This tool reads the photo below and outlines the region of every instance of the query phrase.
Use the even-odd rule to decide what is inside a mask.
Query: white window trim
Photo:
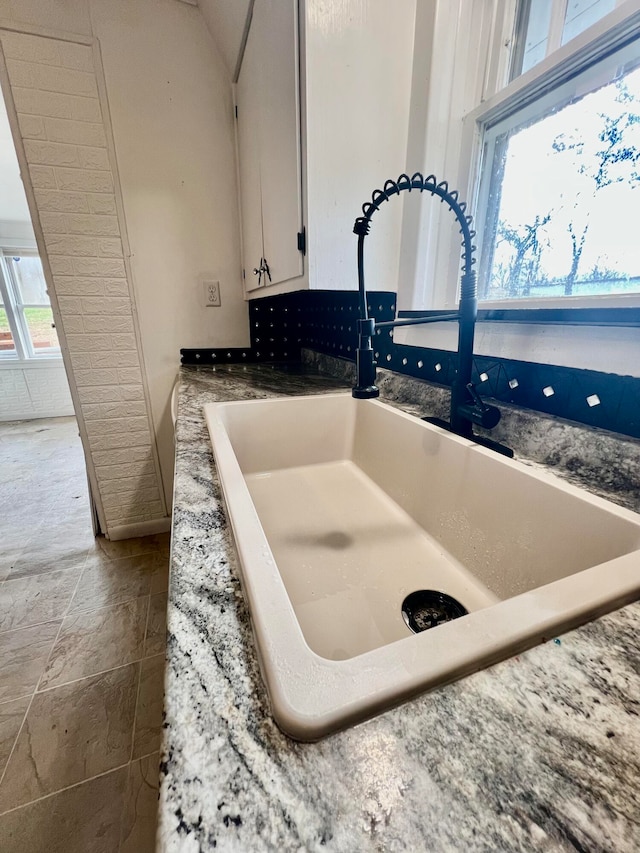
[[[503,84],[507,77],[517,4],[516,0],[494,0],[490,4],[479,0],[436,0],[431,4],[417,4],[411,115],[423,115],[422,122],[411,121],[407,155],[407,168],[411,171],[422,162],[424,174],[434,173],[439,180],[446,179],[451,187],[459,190],[463,199],[470,201],[467,190],[471,179],[470,164],[478,147],[477,140],[462,118]],[[460,267],[460,247],[452,215],[426,198],[419,204],[404,200],[403,222],[398,281],[398,305],[401,310],[452,309],[456,307]]]
[[[626,0],[598,22],[499,91],[501,82],[505,81],[516,10],[515,2],[493,0],[490,23],[487,19],[487,4],[466,1],[451,0],[458,13],[472,19],[471,9],[484,14],[485,28],[475,25],[475,40],[465,39],[464,26],[455,29],[456,72],[465,80],[457,86],[464,94],[448,98],[448,120],[429,109],[423,152],[427,171],[435,171],[439,179],[446,178],[470,203],[474,213],[481,156],[482,123],[498,121],[527,99],[531,100],[590,58],[595,61],[625,42],[633,33],[640,33],[640,0]],[[460,273],[460,247],[449,217],[423,228],[424,215],[405,211],[403,228],[408,232],[399,266],[398,305],[400,310],[456,309]],[[607,344],[596,354],[577,327],[556,327],[563,335],[546,353],[534,342],[546,336],[547,326],[517,327],[504,323],[491,325],[495,331],[477,335],[476,353],[620,373],[619,366],[637,364],[640,348],[628,330],[614,330],[606,336]],[[515,309],[561,307],[631,307],[640,305],[640,296],[569,297],[553,300],[546,299],[483,301],[479,308]],[[400,344],[456,350],[456,324],[435,324],[394,329],[394,341]],[[429,92],[442,77],[439,50],[442,39],[434,38]],[[447,130],[435,143],[428,133],[436,125]],[[464,110],[464,99],[476,88],[475,106]],[[609,354],[613,345],[617,348],[614,365]],[[498,353],[495,349],[499,334],[504,338]],[[489,56],[481,75],[481,56]],[[412,91],[412,109],[420,93]],[[423,38],[416,23],[416,40]],[[445,0],[437,0],[436,7],[442,6]],[[480,250],[480,233],[476,244]],[[451,42],[444,49],[451,51]]]
[[[21,328],[20,319],[15,309],[13,293],[8,290],[10,286],[3,252],[0,248],[0,292],[2,296],[3,305],[7,318],[9,327],[13,341],[14,348],[13,352],[0,351],[0,363],[9,362],[13,365],[31,360],[25,347],[24,334]]]

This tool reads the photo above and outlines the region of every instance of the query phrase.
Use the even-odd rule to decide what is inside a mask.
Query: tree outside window
[[[508,131],[496,142],[492,184],[494,203],[493,230],[484,246],[490,253],[490,262],[486,266],[483,299],[504,299],[634,293],[640,293],[640,242],[637,238],[635,209],[640,197],[636,190],[640,182],[640,69],[634,69],[589,93],[557,107],[532,122]]]

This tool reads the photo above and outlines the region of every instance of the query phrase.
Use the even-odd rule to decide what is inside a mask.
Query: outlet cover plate
[[[204,296],[204,301],[205,307],[221,307],[220,282],[216,280],[203,280]]]

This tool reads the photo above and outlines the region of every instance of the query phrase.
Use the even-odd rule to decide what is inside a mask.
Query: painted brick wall
[[[50,366],[19,366],[0,369],[0,421],[17,420],[72,415],[74,411],[64,367],[61,362]]]
[[[6,31],[0,32],[14,103],[52,276],[54,293],[68,350],[79,408],[78,414],[94,468],[102,527],[110,528],[165,518],[166,514],[135,325],[135,309],[123,250],[122,233],[105,121],[106,113],[99,91],[91,46]]]

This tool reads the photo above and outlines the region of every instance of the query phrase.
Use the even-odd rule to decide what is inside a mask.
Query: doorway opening
[[[18,161],[4,98],[0,92],[0,425],[11,425],[24,432],[25,437],[38,435],[39,431],[55,426],[58,422],[50,419],[64,419],[67,434],[71,430],[82,454],[73,402],[63,361],[61,348]],[[91,534],[97,533],[97,520],[87,487],[80,500],[90,508],[81,515]],[[48,463],[43,458],[43,478],[46,482]],[[39,457],[38,444],[34,443],[34,456]]]

